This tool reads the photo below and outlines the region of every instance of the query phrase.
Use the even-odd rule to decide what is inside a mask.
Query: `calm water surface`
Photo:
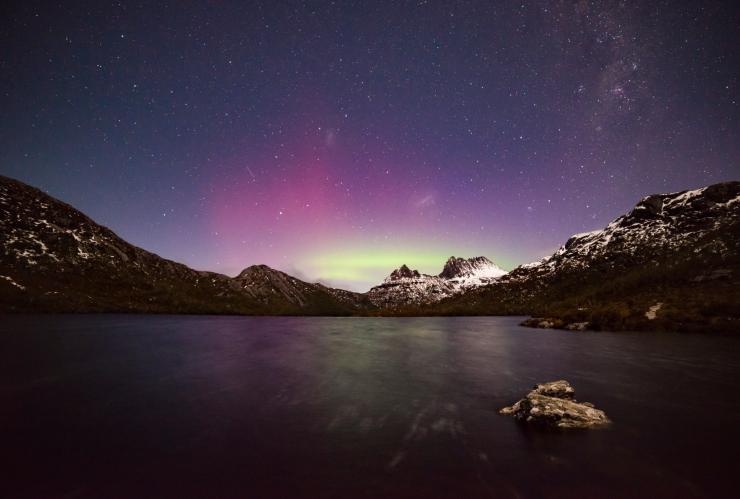
[[[166,316],[0,316],[0,495],[6,497],[541,497],[725,497],[740,473],[740,343],[739,338],[665,334],[579,333],[519,328],[519,318],[259,318]],[[609,429],[556,433],[531,430],[496,412],[522,396],[534,383],[563,378],[575,385],[578,400],[592,401],[615,421]]]

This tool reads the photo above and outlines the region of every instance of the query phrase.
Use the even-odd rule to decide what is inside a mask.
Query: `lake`
[[[1,491],[3,497],[511,497],[714,497],[728,494],[740,471],[740,338],[673,334],[566,332],[518,327],[521,318],[299,318],[105,315],[0,316],[0,436],[2,443]],[[526,427],[496,411],[522,397],[535,383],[559,379],[571,381],[578,400],[591,401],[615,422],[607,429],[549,432]]]

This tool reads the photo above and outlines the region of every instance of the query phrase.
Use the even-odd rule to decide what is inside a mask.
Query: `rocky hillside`
[[[364,300],[352,301],[354,294],[329,289],[317,284],[308,284],[266,267],[248,269],[235,279],[217,273],[196,271],[129,244],[108,229],[98,224],[74,208],[23,183],[0,176],[0,311],[149,312],[164,313],[315,314],[348,314],[362,307]]]
[[[363,294],[308,283],[263,265],[249,267],[236,277],[197,271],[129,244],[72,207],[18,181],[0,176],[0,311],[204,313],[322,315],[465,315],[516,314],[543,317],[532,322],[538,326],[599,329],[739,331],[740,323],[740,182],[727,182],[695,190],[645,197],[630,211],[601,230],[573,236],[551,256],[507,273],[483,256],[469,259],[451,257],[438,275],[425,275],[404,265],[390,274],[380,285]]]
[[[379,307],[392,309],[413,306],[428,305],[471,289],[488,284],[505,275],[505,271],[483,256],[466,259],[452,256],[447,260],[441,273],[437,275],[422,274],[404,265],[392,272],[381,285],[372,288],[368,293],[369,301]]]
[[[496,280],[508,273],[496,265],[486,257],[482,256],[467,259],[463,258],[457,258],[453,256],[448,259],[438,277],[448,280],[456,290],[465,290],[494,282]]]
[[[654,195],[644,198],[628,213],[616,219],[604,229],[572,236],[557,252],[541,261],[522,266],[512,273],[512,278],[519,280],[541,280],[569,273],[579,273],[587,269],[619,270],[652,263],[659,264],[685,250],[691,250],[695,255],[715,256],[725,259],[737,254],[738,240],[726,231],[734,227],[740,214],[740,182],[730,182],[678,193]]]
[[[731,329],[739,327],[740,307],[740,182],[727,182],[695,190],[649,196],[643,199],[628,213],[618,218],[601,230],[573,236],[554,254],[538,262],[518,267],[489,286],[468,292],[438,304],[435,313],[495,313],[536,314],[550,317],[556,325],[588,323],[588,327],[611,329]]]
[[[360,312],[371,307],[365,295],[348,291],[326,287],[317,283],[307,283],[280,271],[271,268],[265,265],[254,265],[243,270],[234,280],[243,291],[250,297],[271,310],[297,308],[301,310],[311,310],[321,312],[328,315],[349,314]]]

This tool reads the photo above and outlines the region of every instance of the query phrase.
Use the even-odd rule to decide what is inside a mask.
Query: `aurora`
[[[671,15],[645,4],[571,5],[420,2],[291,2],[280,8],[249,2],[228,2],[216,8],[192,6],[184,16],[174,5],[154,4],[132,10],[119,3],[96,11],[76,6],[19,5],[11,17],[6,50],[24,57],[5,61],[11,75],[0,95],[6,126],[0,136],[3,174],[34,185],[82,210],[134,244],[197,269],[235,275],[250,265],[263,264],[316,281],[337,283],[364,292],[402,264],[436,274],[449,256],[485,256],[507,269],[548,256],[570,235],[600,228],[648,194],[694,188],[737,177],[737,82],[733,52],[720,49],[734,42],[733,16],[690,5],[685,15]],[[698,51],[694,41],[704,39],[710,31],[712,38]]]

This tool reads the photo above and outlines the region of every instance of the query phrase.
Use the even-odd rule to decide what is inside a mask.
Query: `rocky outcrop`
[[[381,284],[370,289],[367,296],[371,303],[379,308],[391,309],[401,306],[413,304],[418,305],[435,303],[446,297],[452,296],[454,289],[450,282],[439,277],[420,273],[416,270],[412,270],[404,265],[398,269],[393,271]]]
[[[392,281],[403,279],[409,279],[420,278],[421,274],[416,270],[411,270],[408,266],[404,264],[399,268],[393,271],[386,280],[387,282]]]
[[[448,259],[439,275],[433,275],[423,274],[404,265],[394,271],[378,286],[372,288],[368,293],[369,300],[377,306],[391,309],[400,307],[431,304],[473,288],[489,284],[507,273],[485,257],[481,256],[466,259],[453,256]]]
[[[500,410],[501,414],[513,416],[517,420],[527,423],[552,428],[588,428],[601,427],[610,423],[605,413],[587,402],[579,402],[575,400],[575,390],[566,380],[561,380],[536,385],[526,396],[513,405]]]
[[[560,319],[552,318],[540,318],[536,317],[534,318],[527,319],[520,324],[522,326],[545,329],[559,329],[564,327],[564,323]]]
[[[521,326],[544,329],[563,329],[571,331],[584,331],[588,329],[590,325],[588,321],[574,322],[566,322],[561,319],[552,317],[546,318],[538,318],[536,317],[527,319],[520,324]]]
[[[455,279],[471,277],[494,279],[505,275],[506,271],[497,266],[490,260],[484,256],[480,256],[466,259],[452,256],[447,260],[442,271],[438,276],[445,279]]]

